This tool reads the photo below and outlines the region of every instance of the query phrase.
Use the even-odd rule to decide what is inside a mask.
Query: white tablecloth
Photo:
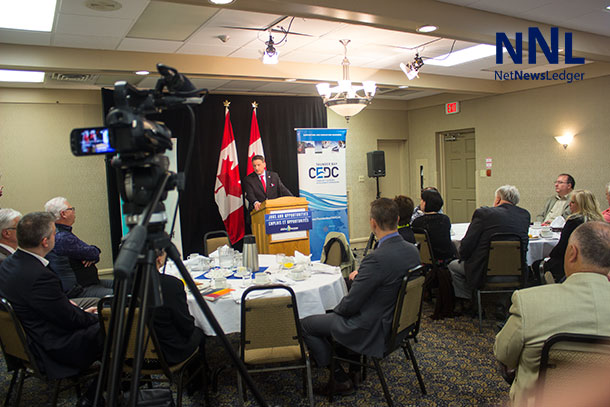
[[[311,315],[322,314],[336,306],[347,293],[347,288],[339,269],[336,267],[336,272],[332,274],[315,273],[309,278],[303,281],[295,282],[290,286],[295,292],[300,319]],[[228,279],[227,281],[236,291],[213,302],[206,301],[211,310],[225,333],[231,333],[240,332],[240,305],[233,298],[240,298],[245,288],[241,287],[242,279]],[[201,328],[208,335],[215,335],[215,334],[193,296],[189,292],[187,299],[190,313],[196,320],[195,324]],[[275,255],[259,255],[259,266],[264,267],[275,266]],[[178,275],[177,271],[172,267],[168,267],[167,274]],[[200,276],[203,272],[192,272],[193,276]],[[199,281],[210,281],[208,280],[195,280]]]
[[[553,232],[553,236],[549,238],[530,238],[529,241],[527,255],[527,262],[530,266],[534,261],[542,259],[550,254],[551,250],[558,242],[560,235],[560,233]],[[457,223],[452,224],[451,233],[451,238],[459,251],[459,248],[461,241],[465,235],[469,225],[469,223]],[[529,232],[530,236],[537,236],[540,232],[531,228]]]

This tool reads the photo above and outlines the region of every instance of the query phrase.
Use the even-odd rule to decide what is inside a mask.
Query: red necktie
[[[260,174],[260,178],[263,186],[264,191],[266,192],[266,185],[264,177],[264,174],[262,174],[261,176]]]

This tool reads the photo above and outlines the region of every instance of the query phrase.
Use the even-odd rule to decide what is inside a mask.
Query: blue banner
[[[312,215],[311,211],[288,211],[284,212],[276,212],[265,215],[265,223],[266,233],[270,234],[308,230],[312,229]]]
[[[347,210],[346,175],[345,149],[347,129],[328,129],[316,128],[314,129],[297,129],[297,149],[299,176],[299,196],[307,199],[312,215],[312,228],[310,232],[310,247],[313,260],[319,260],[322,252],[324,242],[327,234],[332,231],[344,233],[349,242]]]

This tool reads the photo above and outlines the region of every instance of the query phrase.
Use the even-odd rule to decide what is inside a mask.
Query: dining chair
[[[141,381],[156,382],[167,382],[176,384],[176,406],[181,407],[184,387],[197,377],[199,372],[207,369],[207,363],[205,358],[198,348],[188,357],[183,361],[174,365],[169,365],[164,356],[154,330],[150,328],[152,321],[146,321],[144,336],[145,340],[144,361],[142,368],[139,373]],[[136,356],[137,334],[137,326],[139,318],[139,308],[135,308],[132,325],[129,332],[129,338],[126,345],[125,358],[123,364],[123,372],[129,376],[133,377],[133,362]],[[101,299],[98,303],[98,313],[102,330],[105,335],[111,316],[111,306],[114,296],[108,296]],[[207,396],[207,381],[203,384],[205,393]],[[185,376],[190,370],[191,374],[185,380]],[[161,378],[161,375],[165,375],[165,379]]]
[[[431,268],[437,267],[438,263],[434,256],[432,249],[430,240],[429,235],[426,229],[418,228],[413,228],[413,230],[416,242],[416,246],[419,248],[420,256],[421,263]]]
[[[216,230],[205,233],[204,238],[204,255],[207,256],[216,250],[220,247],[226,245],[231,247],[231,245],[227,231],[221,230]]]
[[[557,333],[548,338],[544,343],[542,350],[535,397],[536,405],[541,405],[545,395],[552,389],[569,385],[573,382],[574,377],[578,377],[596,367],[606,369],[610,364],[610,336],[569,333]]]
[[[326,236],[320,260],[321,263],[339,267],[344,278],[350,277],[348,276],[355,268],[355,259],[344,234],[340,232],[329,232]]]
[[[386,343],[386,348],[381,358],[371,357],[372,365],[367,362],[366,358],[361,362],[355,362],[354,360],[341,357],[336,354],[336,345],[333,340],[333,349],[330,368],[330,390],[333,389],[335,381],[334,374],[336,361],[341,361],[359,365],[364,369],[369,368],[375,369],[382,387],[386,401],[389,407],[394,406],[380,363],[384,359],[401,347],[407,360],[411,361],[420,389],[424,396],[427,392],[413,350],[409,341],[416,338],[419,331],[421,318],[423,290],[425,278],[424,273],[424,267],[420,265],[413,269],[403,278],[394,309],[392,324],[390,335]],[[333,402],[333,390],[329,394],[329,402]]]
[[[314,406],[311,369],[308,351],[303,339],[298,313],[295,292],[289,287],[278,284],[268,286],[256,286],[250,287],[244,291],[241,301],[241,334],[239,352],[241,359],[249,373],[255,373],[291,370],[302,370],[303,393],[308,396],[310,407]],[[248,295],[259,290],[285,291],[287,295],[268,297],[263,297],[248,299]],[[238,371],[237,375],[238,395],[238,402],[241,407],[246,397],[241,376]]]
[[[89,369],[76,376],[67,378],[70,382],[65,387],[61,387],[62,379],[50,379],[41,369],[28,344],[29,340],[11,304],[7,299],[0,297],[0,344],[8,371],[13,373],[6,395],[4,406],[8,406],[13,393],[15,393],[14,405],[18,406],[20,401],[24,382],[26,378],[35,377],[44,382],[51,388],[50,397],[50,405],[56,406],[59,393],[64,390],[75,387],[78,398],[81,398],[80,385],[94,376],[97,371],[97,367]]]
[[[482,307],[481,294],[511,293],[517,289],[524,288],[528,280],[529,269],[527,265],[525,248],[526,246],[519,235],[511,233],[496,233],[491,236],[486,268],[486,274],[482,288],[476,289],[479,323],[479,331],[482,331]]]

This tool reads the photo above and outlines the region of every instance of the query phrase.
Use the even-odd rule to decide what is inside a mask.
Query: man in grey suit
[[[510,396],[514,405],[525,405],[531,398],[537,380],[542,348],[545,340],[557,333],[577,333],[581,334],[610,335],[610,286],[607,275],[610,268],[610,225],[604,222],[586,222],[574,230],[570,237],[564,259],[564,266],[567,279],[561,284],[552,284],[515,291],[512,297],[511,314],[506,324],[496,337],[494,353],[499,362],[509,369],[516,369],[516,377],[511,387]]]
[[[14,253],[18,246],[17,241],[16,229],[18,223],[21,218],[21,213],[13,209],[5,208],[0,210],[0,264],[9,256]]]
[[[379,242],[377,248],[363,259],[358,271],[353,272],[350,276],[354,281],[349,292],[335,308],[332,313],[311,316],[302,320],[302,325],[304,338],[318,366],[324,367],[330,365],[331,347],[328,338],[332,337],[338,343],[356,353],[374,357],[382,357],[385,349],[385,342],[391,330],[393,312],[403,277],[412,269],[420,264],[419,252],[414,245],[405,241],[397,232],[398,206],[389,198],[380,198],[371,203],[370,226]],[[341,366],[337,363],[335,393],[340,394],[347,394],[353,391],[353,383]]]
[[[459,252],[460,259],[452,261],[448,267],[451,272],[455,296],[463,300],[470,300],[474,291],[483,284],[486,273],[487,259],[492,235],[498,233],[513,233],[519,235],[523,243],[527,246],[530,215],[528,211],[517,206],[520,196],[518,189],[511,185],[505,185],[497,188],[493,207],[480,207],[474,213],[466,234],[460,243]]]

